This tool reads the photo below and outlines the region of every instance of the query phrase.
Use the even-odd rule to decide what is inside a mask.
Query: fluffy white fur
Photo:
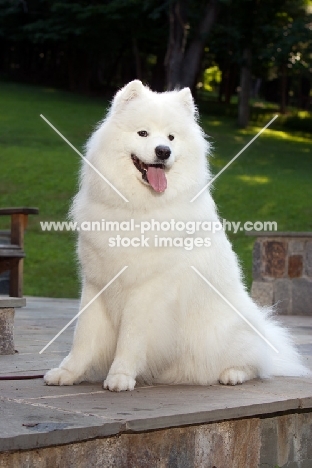
[[[78,319],[71,351],[58,368],[50,370],[44,377],[47,385],[71,385],[82,381],[105,379],[103,387],[113,391],[132,390],[136,382],[176,384],[180,383],[209,385],[219,382],[233,385],[257,377],[268,377],[272,375],[302,375],[307,374],[287,332],[275,322],[270,310],[258,307],[245,290],[238,261],[224,232],[208,233],[212,243],[211,247],[198,247],[188,251],[183,248],[113,248],[108,246],[108,238],[112,236],[111,232],[83,232],[79,233],[78,252],[81,265],[83,285],[81,303],[81,309],[127,264],[128,269],[92,303]],[[87,158],[130,202],[125,202],[85,163],[82,168],[80,189],[73,202],[72,215],[76,222],[107,220],[125,221],[133,218],[137,221],[154,219],[184,221],[219,220],[215,205],[208,189],[193,203],[189,202],[207,182],[209,175],[207,163],[208,144],[196,120],[196,110],[189,89],[156,94],[136,80],[130,83],[117,93],[107,116],[94,133],[87,144]],[[167,189],[162,193],[158,193],[145,183],[131,160],[131,153],[149,165],[155,161],[155,148],[159,145],[167,145],[172,152],[166,163]],[[194,265],[279,351],[278,355],[190,268]],[[165,236],[190,237],[185,233],[168,232]],[[141,138],[137,132],[146,130],[150,136]],[[193,236],[207,237],[207,233],[199,233]],[[167,135],[174,135],[174,140],[170,141]],[[126,236],[139,234],[126,232]]]

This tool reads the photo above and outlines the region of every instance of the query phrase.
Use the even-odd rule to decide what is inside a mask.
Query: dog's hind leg
[[[63,360],[58,368],[52,369],[45,374],[44,380],[47,385],[70,385],[79,383],[84,380],[101,380],[107,373],[113,359],[116,342],[116,334],[105,310],[105,306],[101,297],[98,297],[95,301],[90,304],[79,317],[75,331],[72,349],[67,357]],[[80,311],[94,298],[98,291],[91,284],[86,284],[83,288]]]
[[[234,367],[226,369],[221,372],[219,379],[219,383],[226,385],[232,385],[241,384],[246,381],[250,380],[257,377],[258,373],[256,369],[251,367]]]

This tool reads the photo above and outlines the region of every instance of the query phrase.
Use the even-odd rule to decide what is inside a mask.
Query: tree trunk
[[[281,114],[285,114],[286,113],[287,101],[287,68],[285,64],[284,63],[281,67],[281,91],[280,110]]]
[[[186,7],[186,0],[182,0],[175,2],[170,12],[170,27],[169,40],[165,63],[167,70],[167,89],[171,90],[175,88],[189,87],[194,89],[199,71],[201,59],[207,36],[216,20],[218,8],[218,0],[210,0],[207,4],[201,21],[198,28],[198,32],[185,53],[185,47],[189,26],[187,22]]]
[[[229,105],[231,102],[232,94],[233,96],[236,86],[236,82],[238,71],[236,65],[231,64],[229,71],[229,84],[227,88],[227,91],[225,95],[225,101],[226,105]]]
[[[243,52],[243,61],[241,69],[240,89],[238,111],[238,123],[241,128],[246,128],[248,124],[249,120],[249,103],[251,88],[251,51],[249,47],[246,47]]]
[[[225,69],[221,69],[221,82],[219,83],[218,92],[218,102],[221,103],[222,103],[223,99],[223,97],[225,85],[226,70]]]
[[[230,104],[231,96],[232,95],[231,88],[231,69],[232,68],[228,67],[225,73],[224,93],[225,97],[225,104],[228,105]]]
[[[218,0],[211,0],[206,6],[202,21],[201,21],[199,26],[197,35],[188,48],[183,61],[181,81],[181,87],[190,87],[192,90],[196,84],[196,78],[198,75],[202,56],[207,37],[216,21],[218,9]]]
[[[167,89],[171,90],[179,86],[180,82],[181,69],[184,53],[187,36],[189,25],[187,24],[187,20],[185,0],[174,2],[169,13],[169,21],[170,25],[168,46],[165,61],[165,66],[167,70]]]

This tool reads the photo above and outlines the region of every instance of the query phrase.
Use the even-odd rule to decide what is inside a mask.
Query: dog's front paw
[[[107,376],[106,380],[104,381],[103,388],[112,391],[118,391],[116,392],[129,390],[130,391],[134,389],[136,381],[131,376],[124,374],[112,374]]]
[[[230,368],[231,369],[227,369],[222,372],[219,378],[219,382],[222,384],[227,385],[231,385],[242,384],[242,383],[250,378],[245,371],[240,369]]]
[[[77,382],[76,381],[75,375],[71,372],[67,370],[60,367],[52,369],[45,374],[44,379],[45,384],[50,385],[72,385]]]

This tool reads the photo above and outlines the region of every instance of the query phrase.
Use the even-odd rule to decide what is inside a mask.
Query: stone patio
[[[161,386],[136,388],[133,392],[113,393],[102,389],[101,384],[84,384],[68,387],[49,387],[44,385],[42,379],[0,381],[0,468],[111,467],[170,467],[245,468],[263,467],[312,468],[312,378],[279,378],[269,380],[254,380],[239,386],[230,387],[218,385],[208,387],[194,386]],[[70,348],[74,324],[68,329],[40,356],[39,352],[78,311],[78,301],[65,299],[27,298],[27,306],[16,311],[15,324],[15,355],[0,356],[0,375],[43,374],[46,370],[58,364]],[[312,369],[312,316],[280,316],[279,320],[290,328],[306,364]]]

